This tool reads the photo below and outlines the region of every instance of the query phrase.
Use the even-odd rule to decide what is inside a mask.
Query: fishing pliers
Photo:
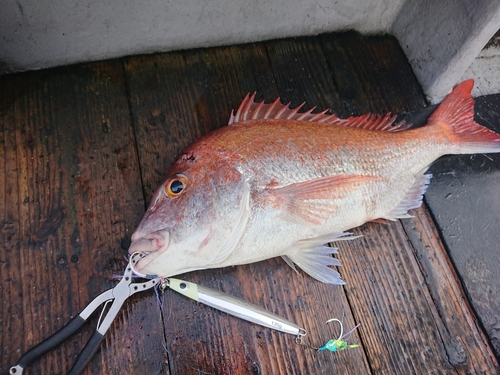
[[[144,254],[136,253],[131,256],[123,276],[119,283],[113,288],[104,292],[94,299],[83,311],[57,332],[28,351],[21,357],[16,366],[10,367],[10,375],[20,375],[28,365],[36,359],[57,346],[72,335],[84,324],[100,305],[105,303],[95,331],[80,354],[68,375],[75,375],[80,374],[98,350],[110,326],[127,298],[136,293],[150,289],[157,285],[162,281],[159,277],[140,283],[133,283],[134,271],[134,266]],[[104,315],[106,306],[111,303],[106,315]]]

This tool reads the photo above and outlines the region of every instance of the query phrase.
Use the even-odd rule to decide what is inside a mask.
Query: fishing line
[[[344,329],[342,321],[336,318],[332,318],[326,321],[325,324],[336,322],[340,325],[340,333],[337,339],[330,339],[327,343],[320,347],[313,346],[304,342],[303,338],[307,335],[307,331],[303,328],[279,316],[239,298],[226,294],[222,292],[203,287],[189,281],[172,278],[160,278],[161,282],[154,288],[161,308],[160,292],[162,293],[167,289],[171,289],[189,298],[227,313],[242,319],[268,327],[282,332],[294,334],[296,343],[302,346],[318,351],[328,350],[334,352],[359,347],[359,344],[349,344],[347,341],[351,335],[361,324],[358,324],[348,332],[344,334]],[[138,272],[131,266],[132,271],[140,276],[144,274]],[[145,253],[139,253],[143,258]]]

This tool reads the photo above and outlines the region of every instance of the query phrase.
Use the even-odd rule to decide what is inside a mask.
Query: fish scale
[[[139,272],[167,277],[199,269],[222,267],[254,262],[281,255],[290,266],[296,265],[313,277],[325,283],[343,284],[338,272],[329,267],[340,263],[330,256],[338,250],[324,245],[333,241],[355,239],[344,232],[366,222],[382,218],[392,220],[408,217],[407,211],[420,205],[430,178],[425,172],[433,161],[446,154],[456,154],[500,152],[500,136],[474,122],[474,101],[470,94],[474,82],[470,80],[459,84],[429,118],[425,126],[413,129],[390,114],[383,116],[367,115],[342,119],[325,111],[316,113],[312,110],[302,113],[276,101],[270,104],[253,102],[255,96],[247,96],[236,113],[231,114],[228,126],[217,129],[192,144],[180,155],[165,181],[158,189],[138,228],[133,235],[129,253],[140,251],[147,254],[135,267]]]

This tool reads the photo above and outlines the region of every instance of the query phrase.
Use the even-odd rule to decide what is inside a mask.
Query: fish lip
[[[142,236],[132,241],[128,250],[129,254],[140,253],[146,255],[136,263],[134,267],[138,274],[145,274],[141,271],[144,269],[152,262],[166,251],[170,244],[170,236],[168,231],[159,231],[143,236]]]
[[[132,236],[131,240],[132,240],[128,250],[129,254],[136,252],[148,253],[152,252],[163,251],[169,246],[170,242],[170,236],[168,231],[162,230],[158,230],[158,231],[146,234],[142,234],[136,231]]]

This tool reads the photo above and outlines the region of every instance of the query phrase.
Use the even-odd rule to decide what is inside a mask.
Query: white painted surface
[[[113,58],[128,55],[192,48],[234,44],[352,29],[365,33],[393,32],[405,51],[424,90],[432,101],[439,101],[459,80],[489,39],[500,27],[500,0],[262,0],[257,1],[239,0],[151,0],[145,1],[115,0],[0,0],[0,73],[37,69],[80,62]],[[474,67],[468,72],[480,82],[478,70]],[[493,90],[500,92],[500,86]],[[494,71],[493,65],[487,68]]]
[[[473,96],[489,95],[490,94],[500,93],[500,31],[481,52],[464,74],[460,80],[462,81],[468,78],[475,78],[475,87],[473,90]]]
[[[0,0],[0,61],[12,71],[35,69],[78,62],[111,58],[134,54],[251,42],[276,38],[316,34],[329,31],[353,29],[368,33],[386,31],[405,0],[271,0],[259,1],[237,0],[151,0],[145,1],[115,0]]]
[[[472,63],[489,40],[500,27],[500,1],[482,0],[463,0],[413,1],[409,0],[404,5],[391,30],[398,39],[408,58],[420,83],[429,99],[433,103],[440,102],[445,95],[449,93],[452,87],[459,82],[465,71]]]

